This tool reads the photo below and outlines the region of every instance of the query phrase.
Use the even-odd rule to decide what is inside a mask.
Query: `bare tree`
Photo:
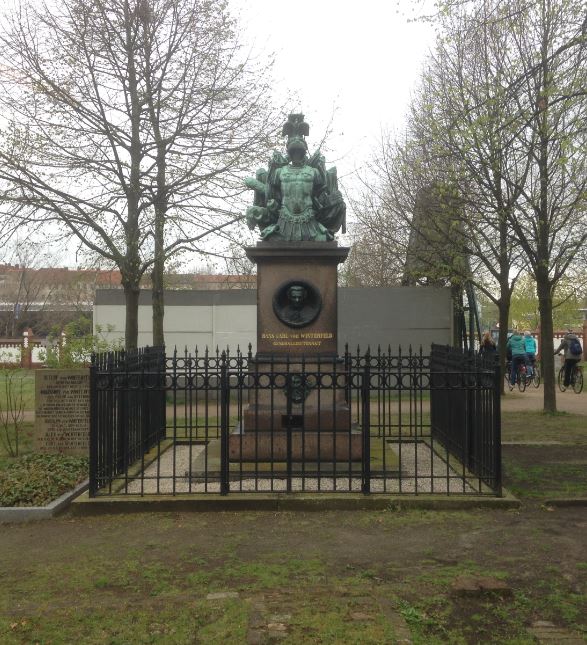
[[[443,266],[442,228],[451,234],[444,236],[445,246],[458,246],[473,262],[470,278],[481,291],[500,308],[502,365],[511,295],[518,272],[528,265],[537,282],[545,379],[544,410],[556,411],[552,338],[552,297],[560,280],[575,270],[586,241],[587,148],[585,137],[585,94],[587,86],[585,56],[587,19],[582,2],[541,0],[537,3],[485,0],[481,2],[452,3],[447,15],[438,20],[442,31],[433,57],[429,60],[420,91],[413,104],[408,145],[399,146],[405,151],[416,149],[413,161],[408,154],[387,156],[384,175],[396,201],[402,176],[409,178],[403,185],[425,180],[440,187],[439,194],[452,193],[458,205],[450,216],[456,228],[446,227],[445,217],[429,217],[438,224],[423,233],[416,217],[405,207],[405,221],[440,252],[433,258]],[[449,268],[459,272],[458,262]]]
[[[0,103],[9,122],[0,135],[0,178],[5,186],[1,196],[12,217],[36,225],[54,223],[89,249],[120,269],[126,302],[126,347],[137,346],[139,284],[144,273],[152,273],[154,312],[154,343],[163,342],[163,271],[166,260],[183,251],[199,251],[213,233],[224,230],[239,216],[230,202],[241,189],[236,178],[267,146],[267,134],[277,131],[270,107],[270,88],[265,66],[256,65],[238,43],[237,26],[221,0],[61,0],[48,6],[23,3],[19,12],[11,15],[0,35]]]
[[[524,72],[514,89],[527,106],[525,127],[516,138],[531,160],[531,170],[522,188],[523,201],[510,218],[517,242],[526,254],[537,288],[540,316],[544,381],[544,409],[548,412],[556,412],[553,345],[553,300],[557,287],[573,269],[576,257],[587,242],[587,143],[585,123],[587,118],[587,14],[584,3],[573,0],[540,0],[529,5],[521,3],[516,28],[512,29],[512,40]]]
[[[28,239],[22,240],[15,239],[11,251],[5,256],[9,263],[2,266],[1,271],[2,275],[0,299],[0,303],[4,309],[2,317],[3,332],[6,336],[14,338],[24,329],[33,326],[33,320],[38,321],[49,304],[54,301],[58,285],[44,268],[49,267],[55,267],[58,263],[58,259],[49,252],[43,246]]]
[[[520,100],[512,100],[509,90],[521,67],[509,48],[511,12],[507,6],[498,2],[483,2],[474,7],[452,13],[443,21],[443,31],[425,74],[426,97],[415,106],[413,119],[420,138],[434,142],[445,154],[444,166],[461,202],[461,242],[470,262],[469,278],[484,295],[497,306],[499,313],[499,347],[501,368],[505,366],[507,333],[511,298],[516,280],[526,261],[514,240],[511,217],[522,198],[522,190],[531,167],[531,159],[517,140],[523,117]]]

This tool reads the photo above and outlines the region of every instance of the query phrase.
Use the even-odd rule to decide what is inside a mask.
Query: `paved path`
[[[528,410],[540,410],[543,406],[544,389],[542,385],[537,389],[531,387],[521,394],[517,389],[511,392],[506,392],[506,394],[502,399],[502,410],[506,412],[512,411],[512,412]],[[569,391],[562,393],[557,389],[556,394],[557,407],[558,411],[579,414],[587,415],[587,389],[580,394]]]

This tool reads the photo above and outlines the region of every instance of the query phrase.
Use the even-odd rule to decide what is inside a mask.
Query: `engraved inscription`
[[[330,340],[334,338],[334,334],[330,332],[278,332],[274,333],[268,332],[263,332],[260,339],[271,341],[271,345],[275,347],[321,347],[323,340]]]
[[[35,448],[40,452],[87,456],[89,449],[89,371],[85,369],[73,369],[71,370],[39,370],[35,371],[36,401],[35,428]]]

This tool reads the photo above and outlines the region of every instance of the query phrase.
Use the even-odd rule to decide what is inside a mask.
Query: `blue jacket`
[[[531,336],[526,336],[524,337],[525,347],[525,351],[528,353],[535,354],[536,352],[536,343],[535,339]]]
[[[517,334],[513,334],[507,342],[507,346],[511,348],[512,352],[512,356],[521,355],[525,355],[526,351],[524,339],[521,335]]]

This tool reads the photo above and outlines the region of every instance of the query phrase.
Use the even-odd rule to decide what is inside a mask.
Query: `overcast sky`
[[[333,131],[325,147],[327,164],[337,164],[339,177],[347,177],[346,184],[354,170],[362,165],[379,138],[381,130],[402,130],[411,92],[417,84],[422,63],[433,42],[433,32],[430,26],[409,20],[414,14],[415,0],[362,0],[358,2],[335,0],[232,0],[231,5],[238,13],[246,35],[257,47],[276,54],[275,76],[281,82],[281,87],[297,94],[301,100],[290,109],[303,112],[310,126],[309,147],[312,152],[318,144],[332,118]]]

